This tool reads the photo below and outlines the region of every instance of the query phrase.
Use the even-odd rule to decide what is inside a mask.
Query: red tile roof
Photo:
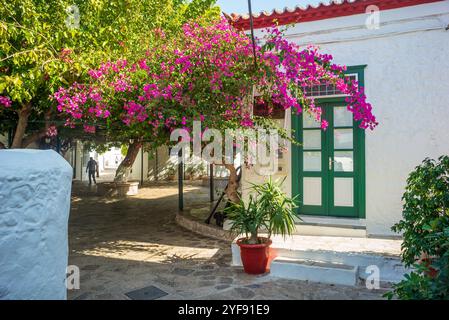
[[[370,5],[376,5],[381,10],[386,10],[399,8],[429,3],[442,1],[444,0],[342,0],[338,1],[332,0],[328,4],[320,3],[316,6],[309,5],[305,7],[296,6],[292,9],[286,8],[279,10],[274,9],[271,13],[267,12],[261,12],[253,15],[254,28],[262,28],[272,26],[277,21],[278,25],[284,25],[294,23],[307,22],[345,16],[366,13],[366,8]],[[224,14],[228,21],[237,28],[243,30],[247,30],[250,28],[249,23],[249,14],[241,15],[233,13],[229,15]]]

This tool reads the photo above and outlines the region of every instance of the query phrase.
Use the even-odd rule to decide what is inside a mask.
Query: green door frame
[[[354,197],[354,206],[357,211],[355,216],[359,218],[365,218],[365,213],[366,199],[365,194],[366,190],[365,179],[365,134],[364,130],[358,127],[358,123],[354,123],[354,148],[355,152],[354,157]],[[302,199],[302,188],[300,184],[300,168],[302,167],[301,146],[292,143],[292,196],[299,195],[300,202]],[[327,212],[327,215],[345,216],[348,212],[342,208],[337,208],[331,209],[335,212],[329,212],[328,203],[332,203],[331,199],[326,199],[330,196],[328,192],[322,191],[322,207],[312,208],[309,207],[307,213],[301,213],[301,206],[297,209],[299,214],[310,215],[323,215],[322,211]],[[314,100],[317,105],[328,106],[345,105],[345,97],[330,97],[328,98],[318,98]],[[302,119],[301,115],[292,115],[292,121],[291,126],[293,131],[294,137],[298,143],[302,141],[300,134],[302,131]],[[360,65],[347,67],[346,74],[357,74],[358,82],[360,86],[364,87],[364,70],[367,65]],[[308,176],[318,176],[322,177],[322,186],[329,186],[329,178],[327,174],[322,175],[320,174],[308,173]],[[322,168],[327,165],[328,157],[322,157]],[[322,148],[329,148],[329,146],[324,144],[324,133],[322,136]],[[354,213],[350,213],[350,217],[354,217]]]

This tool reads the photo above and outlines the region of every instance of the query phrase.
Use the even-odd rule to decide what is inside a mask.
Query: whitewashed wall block
[[[65,284],[66,270],[68,259],[68,220],[70,208],[70,202],[71,184],[73,171],[69,164],[56,152],[48,150],[1,150],[0,155],[0,299],[66,299],[67,293]]]

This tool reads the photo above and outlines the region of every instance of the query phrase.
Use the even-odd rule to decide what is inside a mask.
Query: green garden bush
[[[441,156],[437,161],[427,158],[409,175],[405,192],[402,199],[404,203],[403,208],[403,219],[393,226],[392,230],[398,233],[402,232],[404,240],[402,246],[402,260],[405,265],[414,269],[410,274],[406,274],[404,280],[393,286],[393,291],[385,295],[389,298],[397,297],[401,299],[449,299],[449,167],[449,156]]]

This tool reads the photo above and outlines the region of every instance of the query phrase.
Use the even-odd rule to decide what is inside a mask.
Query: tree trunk
[[[229,176],[228,185],[226,190],[226,194],[229,201],[233,203],[238,203],[240,199],[239,200],[238,190],[239,184],[237,175],[237,171],[233,164],[227,164],[223,165],[229,170]]]
[[[248,241],[248,244],[257,244],[259,243],[258,239],[258,235],[257,232],[253,232],[255,233],[251,233],[251,235]]]
[[[131,144],[129,145],[127,153],[123,161],[122,161],[117,169],[115,179],[114,177],[114,182],[127,182],[130,172],[130,171],[135,160],[142,145],[142,143],[140,140],[136,140]]]
[[[6,149],[6,147],[1,141],[0,144],[0,149]]]
[[[26,130],[28,122],[28,119],[31,113],[31,103],[29,102],[22,106],[22,107],[18,112],[18,123],[15,132],[11,148],[22,148],[23,146],[22,144],[23,140]]]
[[[23,137],[22,142],[22,147],[25,148],[32,143],[37,141],[37,140],[41,139],[47,135],[48,130],[50,127],[50,122],[52,111],[50,108],[45,114],[44,118],[45,120],[45,127],[41,130],[25,137]]]

